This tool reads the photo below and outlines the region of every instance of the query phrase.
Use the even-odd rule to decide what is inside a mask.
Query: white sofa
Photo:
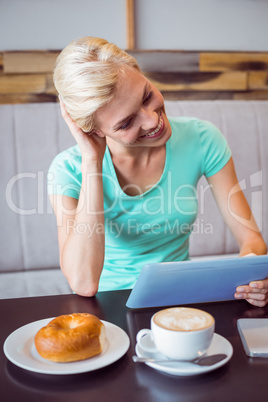
[[[59,268],[56,221],[47,197],[46,182],[47,170],[56,153],[73,145],[74,141],[61,117],[58,104],[51,103],[41,104],[7,105],[0,106],[0,130],[2,142],[1,153],[1,196],[0,200],[1,212],[0,270],[0,298],[35,296],[70,293],[70,288]],[[227,139],[232,150],[238,176],[265,239],[268,244],[268,214],[266,206],[268,205],[268,101],[166,101],[166,113],[171,116],[193,116],[210,121],[219,127]],[[212,196],[207,186],[206,181],[202,179],[199,184],[200,209],[191,239],[190,248],[191,257],[206,257],[227,255],[239,252],[236,243],[220,216]]]

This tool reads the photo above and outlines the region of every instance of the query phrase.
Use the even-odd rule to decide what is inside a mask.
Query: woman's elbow
[[[81,296],[86,297],[93,297],[97,294],[98,290],[98,283],[91,282],[89,283],[85,282],[87,281],[80,282],[82,281],[72,280],[68,280],[69,285],[72,290],[72,291]]]
[[[76,293],[80,296],[87,297],[93,297],[97,294],[98,290],[98,288],[93,288],[89,289],[89,288],[85,290],[87,291],[78,291],[74,293]]]
[[[70,284],[70,286],[73,291],[74,292],[80,296],[87,297],[93,297],[97,294],[98,290],[98,286],[91,286],[93,285],[86,287],[79,287],[71,286]]]
[[[88,297],[92,297],[96,295],[98,291],[99,283],[99,281],[93,280],[91,279],[93,278],[86,278],[82,279],[79,275],[69,275],[61,264],[61,269],[64,275],[67,280],[70,287],[72,291],[81,296]]]

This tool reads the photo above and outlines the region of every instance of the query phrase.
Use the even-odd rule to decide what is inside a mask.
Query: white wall
[[[102,37],[116,43],[119,47],[126,48],[125,0],[0,0],[0,50],[34,50],[61,49],[74,39],[86,36],[95,36]]]
[[[268,51],[268,0],[148,0],[137,0],[137,19],[139,22],[139,26],[137,38],[137,45],[145,49],[170,49],[193,50],[205,50]]]
[[[268,51],[268,0],[136,0],[137,47],[143,49],[219,50],[252,51]],[[121,48],[126,48],[125,0],[0,0],[0,50],[58,49],[62,48],[72,40],[76,38],[89,35],[103,37],[118,44]]]

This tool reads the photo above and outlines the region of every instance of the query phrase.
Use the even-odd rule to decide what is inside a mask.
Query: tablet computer
[[[157,307],[227,300],[235,300],[234,295],[237,286],[249,284],[249,282],[256,280],[261,280],[268,277],[268,256],[241,257],[209,260],[193,261],[171,262],[148,264],[143,267],[127,301],[126,306],[132,308]]]

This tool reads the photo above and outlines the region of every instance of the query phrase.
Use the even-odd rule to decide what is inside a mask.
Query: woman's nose
[[[142,129],[146,131],[152,130],[156,128],[158,124],[159,120],[159,116],[157,112],[154,110],[143,109],[142,119],[143,117],[142,124]]]

